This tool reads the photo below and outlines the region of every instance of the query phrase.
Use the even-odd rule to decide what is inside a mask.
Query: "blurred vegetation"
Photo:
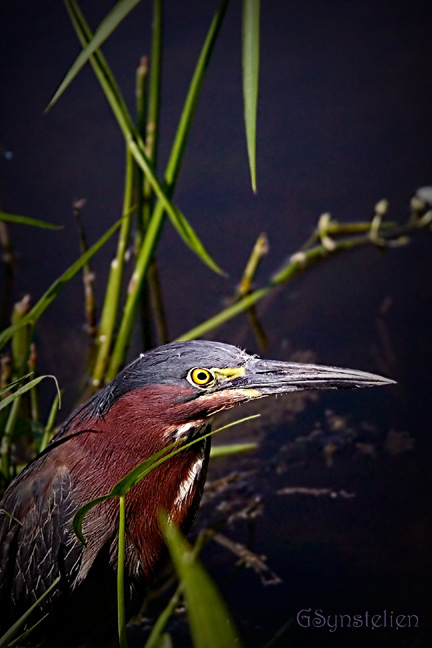
[[[202,86],[224,21],[228,0],[221,1],[205,36],[175,133],[166,169],[162,174],[156,173],[160,125],[159,114],[163,51],[163,0],[153,0],[151,53],[139,62],[136,75],[136,115],[132,117],[101,48],[102,44],[135,7],[140,0],[120,0],[93,34],[76,0],[66,0],[66,9],[83,49],[47,107],[51,110],[85,64],[90,65],[111,108],[125,142],[125,176],[123,209],[117,220],[98,241],[88,247],[81,202],[74,206],[81,242],[81,255],[42,295],[34,305],[26,296],[14,305],[8,324],[0,334],[1,363],[0,398],[0,487],[1,491],[48,444],[54,432],[60,393],[57,387],[48,418],[41,421],[38,386],[46,376],[38,375],[37,348],[37,330],[44,325],[43,314],[78,273],[83,273],[89,349],[86,398],[113,378],[123,366],[133,331],[139,327],[144,350],[168,341],[157,261],[157,249],[162,229],[168,222],[197,257],[196,264],[203,263],[219,274],[223,272],[175,202],[175,190]],[[228,320],[246,312],[261,348],[265,347],[266,337],[255,310],[257,302],[307,268],[361,246],[372,245],[382,250],[405,245],[413,233],[431,228],[432,212],[425,201],[415,196],[409,205],[407,222],[401,224],[389,221],[387,201],[382,200],[374,207],[371,218],[362,222],[337,223],[328,213],[321,216],[314,232],[274,275],[260,280],[261,287],[254,288],[261,260],[268,250],[267,238],[262,233],[258,238],[229,306],[180,336],[184,340],[205,336]],[[223,639],[215,631],[221,632],[221,618],[228,618],[224,605],[196,558],[196,552],[164,521],[165,536],[181,584],[151,634],[147,646],[169,645],[165,628],[169,615],[182,597],[186,600],[194,646],[239,646],[237,634],[231,622],[226,622]],[[259,0],[243,0],[243,90],[246,139],[252,189],[256,192],[256,129],[259,65]],[[24,216],[0,212],[0,233],[5,271],[4,302],[8,303],[12,288],[15,261],[11,237],[14,227],[55,228],[52,224]],[[117,237],[117,249],[107,274],[104,297],[101,304],[96,303],[90,261],[111,237]],[[126,646],[125,621],[119,604],[119,632],[121,647]],[[220,454],[252,450],[250,444],[219,450]],[[19,626],[0,640],[0,646],[6,646],[19,631]],[[125,263],[132,250],[132,269]],[[115,494],[124,500],[128,490]]]

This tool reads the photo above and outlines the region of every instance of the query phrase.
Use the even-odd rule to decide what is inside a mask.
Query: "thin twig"
[[[85,299],[85,314],[87,325],[87,330],[92,339],[96,334],[96,302],[94,292],[94,285],[95,277],[91,269],[89,260],[83,267],[83,280]],[[76,221],[78,229],[80,243],[81,255],[88,251],[87,239],[82,215],[82,211],[86,201],[82,199],[74,202],[73,207],[73,211]]]
[[[370,237],[371,223],[361,223],[340,225],[333,221],[327,226],[332,230],[335,245],[330,249],[321,243],[305,249],[303,245],[297,253],[290,256],[287,263],[279,271],[274,274],[264,287],[255,290],[241,299],[177,338],[179,340],[189,340],[202,337],[236,316],[245,311],[265,297],[277,287],[290,281],[300,272],[311,267],[318,262],[327,260],[332,256],[350,250],[368,245],[377,245],[376,236],[378,236],[380,249],[384,245],[388,248],[397,247],[406,244],[408,237],[421,229],[430,228],[429,219],[412,224],[389,227],[384,224],[377,232],[375,237]],[[354,235],[339,239],[338,235],[345,235],[352,225],[355,231],[365,232],[365,234]]]
[[[258,555],[241,543],[232,540],[220,532],[212,534],[212,539],[222,546],[223,546],[240,558],[240,563],[245,566],[254,570],[261,577],[261,582],[265,585],[274,585],[282,583],[282,579],[274,572],[269,567],[266,563],[264,558]]]

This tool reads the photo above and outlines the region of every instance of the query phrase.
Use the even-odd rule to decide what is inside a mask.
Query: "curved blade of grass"
[[[260,0],[243,0],[243,31],[242,35],[243,75],[243,85],[244,113],[249,164],[253,191],[256,192],[256,126],[258,95],[259,67],[260,33]]]
[[[118,482],[115,485],[109,493],[98,497],[90,501],[80,508],[76,513],[73,520],[73,528],[75,533],[81,542],[85,545],[85,540],[82,530],[82,524],[85,517],[90,510],[95,506],[112,498],[125,496],[135,485],[155,468],[172,457],[204,439],[234,426],[259,417],[259,415],[253,415],[232,422],[224,426],[199,437],[179,447],[179,442],[174,442],[140,463]]]
[[[101,23],[94,36],[86,46],[80,53],[69,70],[50,102],[46,110],[47,112],[52,107],[77,75],[93,54],[111,34],[138,3],[139,5],[140,0],[119,0],[119,1]]]
[[[170,523],[166,513],[160,512],[159,521],[164,538],[167,545],[176,571],[182,586],[187,605],[187,612],[194,646],[198,648],[237,648],[241,647],[241,642],[227,607],[216,587],[197,558],[191,546],[174,525]]]
[[[44,593],[4,634],[0,638],[0,648],[6,648],[33,612],[43,601],[59,583],[61,578],[59,575],[52,584]]]
[[[92,246],[54,282],[28,313],[22,317],[18,323],[7,328],[0,334],[0,349],[9,341],[18,328],[28,325],[34,325],[58,294],[70,280],[74,277],[93,255],[97,252],[119,227],[121,220],[119,220]]]
[[[90,58],[90,62],[126,141],[128,147],[137,163],[144,173],[152,189],[175,227],[185,242],[198,257],[213,270],[221,274],[221,270],[206,251],[203,245],[192,228],[178,208],[172,203],[166,191],[159,182],[155,175],[153,168],[146,154],[145,144],[134,125],[129,112],[105,58],[100,51],[94,51]],[[66,5],[75,30],[82,45],[86,47],[89,41],[93,36],[75,0],[67,0]],[[153,238],[153,249],[155,248],[158,238]],[[138,289],[140,290],[141,284],[138,280]]]
[[[30,217],[7,213],[0,210],[0,220],[2,221],[33,226],[40,228],[48,229],[57,230],[63,229],[63,226],[54,224],[38,219]]]
[[[0,401],[0,410],[5,408],[17,398],[18,398],[23,394],[32,389],[43,380],[46,378],[52,378],[55,382],[57,389],[59,394],[59,388],[57,380],[54,375],[44,375],[36,378],[27,383],[21,387],[11,394]]]
[[[12,390],[16,386],[28,378],[34,373],[32,372],[29,373],[20,377],[12,382],[8,384],[4,387],[0,389],[0,397],[5,393]]]

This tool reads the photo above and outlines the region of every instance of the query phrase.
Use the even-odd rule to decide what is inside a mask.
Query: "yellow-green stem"
[[[319,245],[300,253],[291,258],[290,263],[275,275],[272,278],[264,287],[250,293],[234,304],[223,310],[214,316],[180,336],[178,340],[189,340],[201,337],[248,309],[262,299],[278,286],[289,281],[300,271],[318,260],[327,258],[332,254],[363,245],[371,243],[369,236],[362,236],[338,242],[336,247],[332,253],[328,252],[323,245]]]
[[[11,478],[10,471],[10,451],[12,436],[18,416],[21,402],[21,397],[17,396],[13,401],[10,409],[3,436],[1,442],[1,471],[7,482]]]
[[[118,635],[120,648],[128,648],[126,632],[125,596],[124,585],[125,541],[126,543],[125,531],[126,522],[125,513],[125,496],[119,496],[119,524],[118,547],[117,583],[117,602],[118,624]]]
[[[49,442],[51,438],[52,432],[54,428],[55,420],[59,406],[60,396],[58,392],[53,401],[47,422],[39,449],[39,452],[41,452],[45,449]]]
[[[129,238],[132,218],[131,207],[133,192],[133,160],[129,150],[126,150],[125,191],[123,205],[123,218],[120,230],[116,256],[112,261],[111,265],[97,341],[97,354],[92,377],[93,388],[99,388],[102,384],[105,370],[110,352],[120,304],[120,300],[123,282],[125,259]]]
[[[228,0],[222,0],[211,25],[194,73],[182,113],[165,174],[165,184],[168,194],[172,195],[180,169],[186,143],[206,70],[220,29],[227,9]],[[163,201],[159,199],[155,206],[137,262],[134,274],[136,281],[135,287],[128,295],[119,331],[107,375],[108,379],[114,378],[123,363],[133,328],[139,294],[139,288],[147,272],[160,236],[164,220],[164,206]]]

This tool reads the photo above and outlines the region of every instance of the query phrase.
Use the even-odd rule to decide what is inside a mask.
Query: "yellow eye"
[[[207,387],[211,386],[215,383],[215,379],[212,373],[208,369],[200,368],[195,368],[190,370],[187,376],[188,381],[192,384],[199,387]]]

